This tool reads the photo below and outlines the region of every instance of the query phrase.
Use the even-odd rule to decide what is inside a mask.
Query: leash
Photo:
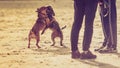
[[[104,0],[102,1],[104,2],[99,2],[100,11],[98,12],[100,12],[102,25],[103,31],[105,38],[107,38],[107,34],[105,30],[105,27],[103,23],[104,23],[104,19],[108,14],[109,13],[108,8],[108,3]],[[105,9],[107,12],[104,14]],[[108,41],[108,40],[107,39],[107,41]],[[105,45],[106,45],[106,44],[105,43]]]
[[[99,2],[99,5],[102,12],[101,11],[100,13],[102,13],[103,17],[107,17],[105,16],[109,15],[109,3],[105,0],[102,1],[104,2]],[[107,12],[103,14],[102,11],[103,12]]]

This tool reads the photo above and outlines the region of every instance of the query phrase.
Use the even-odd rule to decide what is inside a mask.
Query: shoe
[[[85,52],[81,53],[81,59],[95,59],[97,56],[93,54],[89,51],[83,51]]]
[[[93,50],[95,51],[99,51],[103,49],[104,47],[105,49],[105,46],[101,46],[100,48]]]
[[[79,51],[77,50],[73,52],[72,53],[72,57],[73,59],[77,59],[80,58],[81,55]]]
[[[107,48],[105,49],[99,50],[99,53],[117,53],[117,49],[111,48]]]

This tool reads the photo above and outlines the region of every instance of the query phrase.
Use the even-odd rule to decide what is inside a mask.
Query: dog
[[[38,13],[38,17],[35,24],[34,25],[30,31],[28,37],[28,41],[29,39],[28,44],[28,48],[30,48],[30,42],[32,38],[35,38],[36,40],[36,45],[39,49],[40,47],[38,44],[40,40],[39,32],[45,28],[47,24],[47,22],[50,22],[50,20],[47,15],[46,12],[47,14],[46,10],[47,12],[47,7],[42,6],[44,7],[39,8],[38,7],[36,12]]]
[[[47,14],[47,15],[50,20],[51,21],[46,23],[49,24],[44,28],[41,34],[43,34],[44,33],[47,28],[48,30],[48,28],[52,30],[51,39],[53,43],[51,46],[54,46],[55,44],[55,38],[58,37],[60,38],[60,45],[63,46],[64,46],[63,43],[63,34],[61,30],[67,27],[65,26],[61,28],[60,28],[59,24],[54,17],[55,15],[53,8],[51,6],[47,6],[47,12],[46,10]]]

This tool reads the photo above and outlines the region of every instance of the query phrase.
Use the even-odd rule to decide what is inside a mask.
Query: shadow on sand
[[[86,64],[100,68],[120,68],[113,65],[105,63],[100,62],[93,59],[85,60],[78,59],[80,60],[78,60],[77,58],[76,60],[85,64]]]
[[[58,46],[49,46],[51,47],[37,49],[33,49],[31,50],[36,51],[42,53],[51,53],[49,52],[60,55],[65,55],[72,54],[70,52],[70,48],[66,47]]]

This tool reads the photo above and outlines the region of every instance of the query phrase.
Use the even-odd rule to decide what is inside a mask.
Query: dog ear
[[[52,7],[51,6],[47,6],[47,8],[51,13],[54,17],[55,15],[55,13]]]
[[[39,8],[37,8],[36,12],[40,11],[39,10]]]

